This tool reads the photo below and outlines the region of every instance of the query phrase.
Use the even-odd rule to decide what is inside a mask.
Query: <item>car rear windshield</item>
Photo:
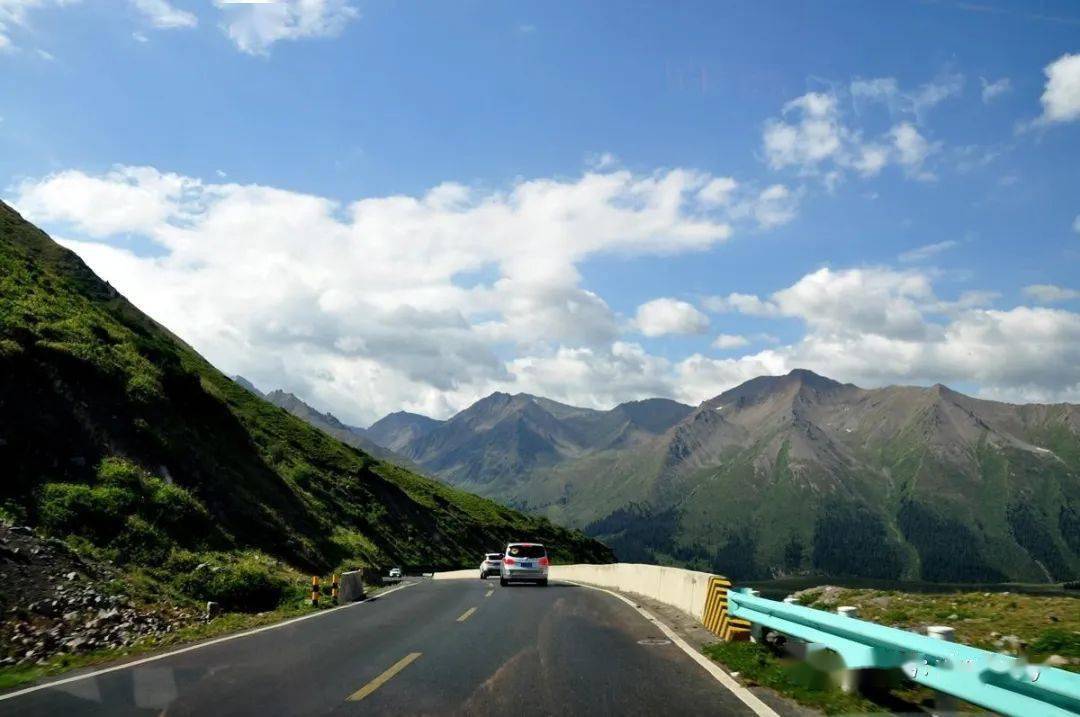
[[[501,553],[486,553],[486,559],[490,560],[494,560],[501,559],[504,555]]]
[[[510,546],[507,551],[507,554],[512,557],[525,558],[540,558],[545,556],[546,552],[544,547],[539,545],[518,545],[516,546]]]

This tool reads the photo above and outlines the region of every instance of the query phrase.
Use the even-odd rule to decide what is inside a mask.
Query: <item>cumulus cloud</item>
[[[1026,295],[1044,303],[1052,303],[1072,300],[1080,297],[1080,291],[1049,284],[1037,284],[1026,286],[1023,290]]]
[[[711,180],[700,189],[697,196],[700,201],[706,205],[713,206],[724,205],[729,203],[735,190],[740,186],[737,181],[730,177],[718,177]]]
[[[770,167],[776,170],[791,166],[809,170],[815,169],[825,161],[841,152],[846,131],[840,123],[836,97],[826,93],[811,92],[785,103],[782,111],[783,119],[771,119],[766,122],[763,137],[764,152]]]
[[[901,123],[890,130],[890,135],[896,151],[897,160],[910,173],[922,179],[932,179],[933,175],[922,170],[923,164],[928,156],[939,149],[940,144],[928,142],[911,123]]]
[[[982,86],[981,95],[984,104],[988,104],[997,98],[1007,93],[1011,90],[1011,82],[1007,76],[991,82],[985,78],[979,78]]]
[[[603,297],[583,286],[578,266],[588,259],[613,255],[664,256],[709,249],[758,218],[735,209],[758,200],[761,191],[736,186],[729,201],[712,207],[698,195],[718,177],[681,169],[644,174],[588,171],[572,179],[535,178],[492,191],[446,182],[416,196],[369,197],[348,204],[266,186],[206,181],[146,167],[119,167],[99,175],[67,170],[13,187],[13,205],[60,235],[104,278],[229,373],[241,373],[262,386],[287,388],[359,425],[401,408],[444,417],[494,390],[533,392],[576,404],[602,407],[633,398],[662,395],[696,403],[748,378],[801,366],[865,385],[934,381],[974,383],[984,395],[1010,399],[1060,400],[1080,397],[1080,314],[1045,307],[989,308],[996,295],[975,290],[947,300],[935,293],[932,273],[883,267],[822,268],[768,294],[731,293],[701,299],[703,309],[800,324],[803,336],[785,345],[761,334],[770,348],[741,356],[665,358],[623,337],[629,329],[653,336],[707,331],[709,319],[689,302],[666,298],[643,304],[631,322],[620,322]],[[718,349],[735,352],[747,336],[721,335],[711,343]]]
[[[709,323],[708,317],[692,305],[684,301],[668,298],[658,298],[645,303],[638,307],[634,321],[635,328],[647,337],[654,337],[672,334],[696,334],[703,333],[708,329]]]
[[[166,0],[130,0],[131,5],[146,18],[153,27],[161,29],[186,28],[195,28],[199,21],[193,13],[179,9],[172,5]]]
[[[797,318],[806,325],[806,334],[796,342],[736,358],[714,359],[697,353],[674,366],[678,396],[684,400],[699,400],[761,373],[779,374],[801,366],[841,380],[871,386],[901,383],[963,382],[977,385],[979,394],[1003,400],[1026,401],[1080,400],[1080,314],[1057,309],[1019,306],[1008,311],[985,308],[986,292],[972,292],[952,302],[936,297],[929,274],[876,267],[839,270],[821,269],[764,298],[740,294],[711,299],[717,309],[736,310],[756,316]]]
[[[1035,121],[1039,124],[1047,124],[1068,122],[1080,119],[1080,54],[1065,54],[1044,68],[1047,81],[1040,99],[1043,109],[1042,115]]]
[[[713,348],[724,350],[742,347],[749,344],[749,340],[745,337],[741,335],[723,334],[719,334],[712,343]]]
[[[958,242],[954,240],[947,240],[920,246],[902,253],[898,257],[901,262],[910,263],[923,261],[958,246]]]
[[[224,31],[241,51],[254,55],[266,55],[274,44],[281,41],[338,36],[349,23],[360,16],[359,11],[346,0],[279,0],[275,2],[249,2],[242,0],[214,0],[225,14]]]
[[[841,105],[840,97],[834,93],[810,92],[785,104],[780,117],[767,120],[763,129],[762,144],[765,160],[773,170],[793,169],[803,176],[820,176],[830,190],[850,170],[863,177],[874,177],[890,164],[900,166],[907,176],[918,179],[932,179],[934,175],[923,168],[926,159],[941,149],[941,143],[930,141],[911,121],[902,120],[877,137],[868,140],[864,132],[850,123]],[[852,90],[854,99],[875,99],[899,105],[900,101],[914,113],[927,109],[952,94],[948,86],[928,85],[912,96],[900,93],[895,81],[889,78],[853,82]]]
[[[99,175],[67,170],[15,186],[13,204],[29,218],[74,239],[68,242],[92,267],[138,304],[231,373],[242,373],[262,385],[292,388],[357,421],[403,407],[437,413],[496,388],[521,389],[516,368],[552,361],[563,348],[611,358],[621,328],[605,300],[581,285],[577,264],[597,255],[662,255],[707,249],[729,238],[733,224],[754,218],[732,218],[728,207],[705,208],[697,195],[716,178],[707,174],[679,169],[649,174],[589,171],[572,180],[526,179],[499,191],[481,191],[456,183],[443,183],[418,196],[370,197],[345,205],[324,198],[257,185],[210,182],[146,167],[118,167]],[[624,345],[618,365],[626,365],[633,353]],[[469,273],[487,278],[470,284],[458,278]]]

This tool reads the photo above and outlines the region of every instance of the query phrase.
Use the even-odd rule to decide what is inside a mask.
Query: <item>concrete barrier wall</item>
[[[707,573],[676,568],[642,564],[617,563],[606,565],[585,565],[551,566],[550,575],[552,579],[571,580],[624,592],[638,594],[675,607],[701,621],[703,616],[709,582],[713,576]]]
[[[713,576],[707,573],[676,568],[642,564],[617,563],[598,565],[587,564],[550,566],[549,578],[553,580],[570,580],[624,592],[638,594],[678,608],[699,620],[703,619],[709,581]],[[475,569],[435,573],[432,579],[478,579],[479,571]]]

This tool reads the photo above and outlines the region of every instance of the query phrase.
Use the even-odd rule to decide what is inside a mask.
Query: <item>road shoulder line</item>
[[[245,637],[290,625],[298,622],[323,616],[341,610],[357,606],[420,583],[418,582],[405,583],[362,600],[245,631],[201,642],[164,653],[143,658],[82,674],[63,678],[0,695],[0,702],[38,691],[120,670],[134,667],[217,644]]]
[[[731,692],[759,717],[779,717],[779,714],[730,676],[703,654],[696,650],[666,624],[625,596],[607,589],[570,580],[560,580],[566,583],[606,593],[620,600],[633,608],[649,621],[658,627],[668,638],[708,672],[723,686]]]

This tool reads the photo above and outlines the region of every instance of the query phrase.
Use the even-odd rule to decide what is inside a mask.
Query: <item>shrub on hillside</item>
[[[109,457],[98,466],[95,484],[49,483],[42,488],[38,504],[38,517],[43,528],[52,535],[83,537],[119,562],[153,566],[162,565],[173,546],[205,547],[217,534],[207,509],[188,491],[150,474],[125,459]]]
[[[190,572],[177,575],[174,582],[177,588],[186,594],[202,600],[210,600],[220,603],[224,609],[232,611],[258,612],[273,609],[281,603],[289,586],[284,578],[275,574],[266,566],[253,559],[245,558],[236,563],[219,566],[204,565]]]
[[[137,499],[135,493],[125,488],[110,485],[94,486],[66,483],[50,483],[44,487],[39,505],[39,516],[42,526],[51,533],[59,535],[73,534],[85,537],[99,544],[109,542],[122,531],[127,517],[131,512]]]

